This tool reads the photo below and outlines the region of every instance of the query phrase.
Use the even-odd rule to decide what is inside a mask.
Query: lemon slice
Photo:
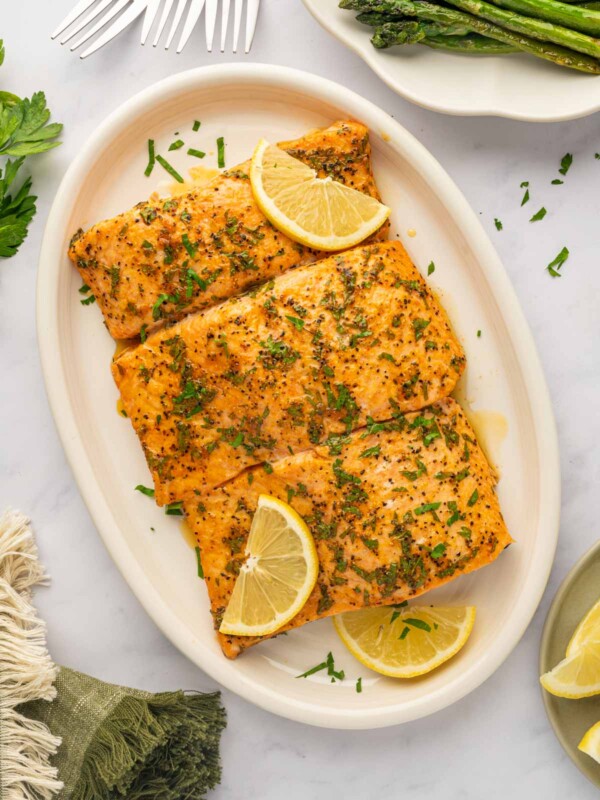
[[[315,170],[263,139],[259,143],[253,155],[250,173],[251,184],[255,199],[261,210],[274,226],[292,239],[312,248],[329,251],[338,251],[355,246],[376,231],[388,218],[390,209],[375,199],[328,177],[319,179]]]
[[[411,678],[428,673],[455,655],[465,645],[473,627],[476,611],[475,607],[405,607],[400,609],[392,607],[367,608],[354,612],[347,612],[334,618],[335,627],[345,645],[362,664],[383,675],[399,678]]]
[[[600,644],[600,601],[598,601],[585,616],[579,624],[567,647],[566,656],[569,657],[574,655],[583,648],[588,645],[594,643]]]
[[[600,722],[599,722],[591,727],[584,736],[578,746],[578,749],[590,756],[600,764]]]
[[[302,608],[309,597],[316,582],[319,568],[318,558],[313,538],[305,522],[288,504],[268,495],[261,495],[253,519],[245,553],[247,558],[241,568],[219,630],[225,634],[243,636],[262,636],[274,633],[294,617]]]
[[[562,661],[552,670],[541,676],[542,686],[549,692],[557,697],[576,699],[600,694],[600,641],[589,644]]]

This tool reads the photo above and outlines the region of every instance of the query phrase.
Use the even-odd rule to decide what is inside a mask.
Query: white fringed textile
[[[16,706],[31,700],[53,700],[56,694],[54,686],[57,670],[46,649],[45,625],[40,619],[31,601],[33,586],[48,582],[39,561],[37,547],[27,518],[18,512],[8,510],[0,518],[0,800],[51,800],[62,789],[62,784],[57,778],[57,770],[50,765],[50,757],[56,752],[61,740],[52,735],[45,724],[30,720],[18,713]]]

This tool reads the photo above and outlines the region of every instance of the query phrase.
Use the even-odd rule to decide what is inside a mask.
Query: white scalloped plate
[[[303,0],[304,4],[322,26],[361,57],[386,84],[404,98],[428,109],[456,115],[477,116],[491,115],[536,122],[561,121],[582,117],[600,110],[600,77],[581,73],[523,54],[489,57],[446,53],[421,46],[376,50],[370,43],[371,29],[355,21],[355,13],[339,9],[337,0]]]
[[[530,334],[501,263],[473,211],[443,169],[415,139],[385,113],[343,87],[308,74],[280,67],[232,64],[189,71],[152,86],[123,105],[98,128],[69,169],[58,192],[48,220],[40,260],[37,313],[39,344],[48,394],[58,429],[79,487],[108,550],[147,612],[180,650],[223,685],[272,712],[311,724],[342,728],[375,728],[418,718],[456,702],[490,676],[518,642],[539,603],[553,559],[558,528],[559,474],[555,431],[547,390]],[[151,136],[163,152],[177,130],[188,145],[208,150],[207,166],[214,166],[216,137],[225,136],[229,166],[247,157],[261,135],[273,140],[301,135],[306,130],[348,116],[363,120],[371,129],[375,171],[384,198],[393,210],[392,224],[421,268],[433,259],[438,267],[430,281],[443,297],[469,359],[465,393],[474,407],[499,412],[508,420],[508,434],[496,457],[503,475],[498,491],[508,525],[517,542],[490,567],[460,578],[429,598],[478,606],[478,620],[469,643],[457,657],[425,679],[403,682],[383,678],[360,666],[338,640],[330,620],[321,621],[252,649],[236,661],[225,660],[215,640],[204,584],[197,578],[195,553],[180,534],[178,523],[133,489],[138,484],[151,482],[142,452],[129,422],[116,414],[117,392],[108,368],[114,349],[96,306],[81,306],[80,279],[65,255],[71,234],[77,229],[131,206],[155,189],[161,176],[144,177],[147,138]],[[322,660],[330,649],[348,678],[333,685],[321,673],[300,681],[295,676]],[[178,169],[185,170],[189,163],[184,148],[168,155]],[[190,131],[194,118],[203,122],[197,135]],[[363,693],[355,693],[356,677],[363,676]],[[404,238],[410,228],[417,236]]]

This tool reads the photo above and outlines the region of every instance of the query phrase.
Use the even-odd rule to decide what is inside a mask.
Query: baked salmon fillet
[[[207,184],[179,197],[141,202],[129,211],[75,234],[69,249],[69,256],[96,298],[110,333],[115,339],[133,338],[166,321],[170,322],[244,291],[251,286],[268,280],[294,267],[317,260],[320,254],[289,239],[270,224],[254,201],[249,178],[250,161],[226,171]],[[321,177],[328,176],[373,197],[379,198],[371,167],[371,153],[367,128],[358,122],[340,121],[328,128],[280,145],[292,155],[314,168]],[[386,240],[389,226],[386,222],[374,236],[374,240]]]
[[[244,558],[244,549],[259,496],[266,493],[290,503],[309,525],[317,547],[320,569],[316,587],[301,612],[283,630],[294,628],[323,617],[368,606],[393,604],[408,600],[492,562],[512,540],[503,521],[495,491],[495,478],[462,409],[450,397],[420,412],[398,416],[388,423],[371,425],[352,434],[339,452],[333,455],[327,447],[319,447],[274,463],[270,473],[258,466],[200,498],[188,498],[184,504],[187,519],[199,543],[202,565],[217,630]],[[232,659],[261,638],[218,635],[224,654]]]
[[[334,453],[353,429],[363,426],[371,419],[386,420],[401,412],[417,410],[450,394],[463,370],[466,359],[444,312],[399,242],[385,242],[338,254],[309,267],[293,270],[243,297],[232,299],[149,336],[146,342],[123,352],[111,366],[125,409],[141,441],[154,479],[158,504],[184,500],[191,492],[209,489],[235,477],[239,472],[260,462],[270,462],[324,442]]]

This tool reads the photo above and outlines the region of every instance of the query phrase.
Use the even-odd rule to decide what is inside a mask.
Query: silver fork
[[[141,41],[145,45],[160,10],[160,14],[152,45],[157,46],[176,0],[80,0],[52,34],[53,39],[62,34],[60,43],[64,44],[80,34],[71,46],[71,50],[75,50],[97,34],[100,34],[81,54],[81,58],[87,57],[113,39],[145,11],[145,16],[142,28]],[[207,50],[211,53],[218,12],[219,0],[178,0],[164,48],[169,48],[177,32],[187,7],[187,13],[177,47],[177,53],[181,53],[187,42],[204,9]],[[244,8],[246,13],[245,52],[249,52],[254,35],[261,0],[233,0],[234,7],[233,24],[233,52],[237,52]],[[221,51],[224,53],[231,8],[231,0],[221,0]]]

